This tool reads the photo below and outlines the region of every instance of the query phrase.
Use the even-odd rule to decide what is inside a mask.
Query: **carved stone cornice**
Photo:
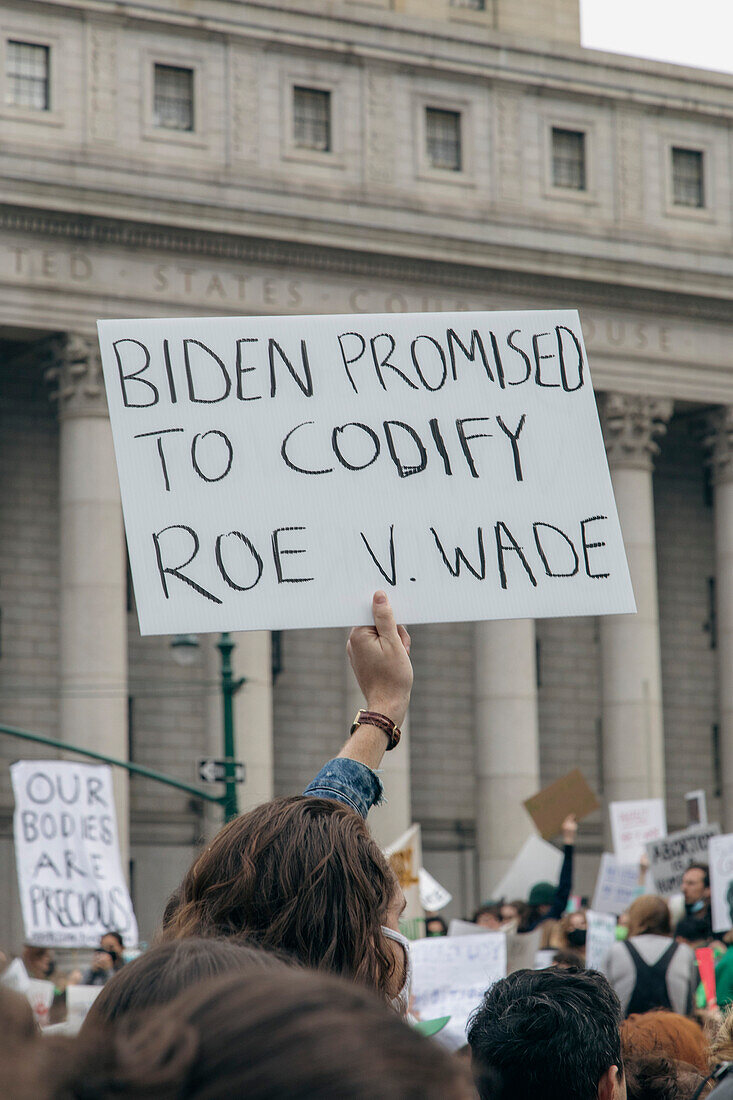
[[[659,452],[658,437],[664,434],[673,411],[673,402],[667,399],[615,393],[606,393],[599,402],[600,413],[610,469],[624,468],[652,470],[654,459]]]
[[[75,417],[104,417],[108,415],[99,346],[96,337],[74,333],[67,333],[48,339],[46,347],[49,365],[45,371],[45,379],[51,386],[50,399],[58,402],[58,413],[60,420]]]
[[[702,436],[708,463],[714,485],[733,481],[733,406],[724,406],[709,413],[705,421]]]
[[[730,299],[614,283],[610,275],[603,282],[563,275],[551,275],[526,269],[528,254],[517,257],[517,268],[493,266],[486,255],[481,264],[370,251],[357,244],[352,248],[328,244],[298,243],[296,226],[291,240],[204,229],[189,229],[174,225],[129,221],[113,218],[0,204],[0,231],[27,234],[53,240],[65,240],[81,249],[86,243],[166,254],[213,258],[284,267],[294,270],[328,272],[367,278],[491,293],[534,295],[543,300],[593,304],[690,319],[730,322]]]

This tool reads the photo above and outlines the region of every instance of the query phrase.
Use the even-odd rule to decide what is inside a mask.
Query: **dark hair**
[[[114,930],[107,930],[101,935],[100,940],[106,936],[111,936],[116,939],[121,949],[125,948],[123,939],[121,935],[118,931]]]
[[[695,916],[685,916],[679,920],[675,928],[675,936],[691,943],[710,939],[710,923],[703,918]]]
[[[552,964],[553,966],[562,967],[572,967],[584,969],[584,961],[581,955],[577,952],[570,949],[560,949],[556,951]]]
[[[249,970],[256,973],[262,970],[280,968],[286,965],[280,956],[234,939],[192,938],[160,944],[124,967],[106,982],[90,1009],[83,1025],[84,1030],[114,1023],[124,1016],[169,1003],[198,982],[222,975]]]
[[[691,862],[684,871],[695,870],[700,870],[704,876],[704,888],[710,888],[710,878],[709,865],[704,863],[696,862]]]
[[[259,973],[254,981],[242,982],[240,975],[203,982],[173,1002],[165,1013],[154,1011],[133,1028],[118,1027],[110,1035],[110,1051],[106,1061],[90,1076],[87,1057],[83,1082],[85,1100],[140,1100],[154,1097],[161,1100],[224,1100],[241,1096],[251,1100],[313,1100],[443,1100],[468,1100],[472,1093],[468,1068],[422,1037],[380,1003],[372,992],[331,976],[303,971]]]
[[[481,1005],[470,1018],[468,1036],[478,1093],[485,1100],[576,1100],[596,1100],[601,1077],[614,1065],[622,1069],[619,1029],[621,1011],[618,998],[604,976],[597,971],[551,968],[542,971],[520,970],[499,981],[488,990]]]
[[[436,923],[440,925],[441,929],[441,935],[447,935],[448,928],[444,919],[438,915],[427,915],[425,919],[426,927],[426,932],[428,925]]]
[[[391,979],[396,969],[396,958],[381,930],[397,884],[394,875],[360,815],[339,801],[312,797],[275,798],[234,819],[220,831],[187,872],[179,888],[177,904],[167,906],[167,920],[160,937],[162,941],[193,936],[246,936],[250,942],[287,952],[311,967],[349,976],[389,996]]]
[[[499,922],[501,922],[501,903],[488,902],[481,905],[475,912],[472,918],[472,923],[477,923],[480,916],[484,914],[488,914],[494,917]]]

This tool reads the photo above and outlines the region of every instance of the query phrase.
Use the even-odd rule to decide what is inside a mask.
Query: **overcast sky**
[[[733,0],[581,0],[582,42],[588,47],[733,73]]]

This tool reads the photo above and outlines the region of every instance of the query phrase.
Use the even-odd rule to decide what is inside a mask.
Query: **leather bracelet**
[[[391,751],[399,744],[402,734],[395,722],[386,716],[376,712],[360,709],[357,714],[350,730],[350,737],[360,725],[367,724],[378,728],[385,733],[388,739],[387,751]]]

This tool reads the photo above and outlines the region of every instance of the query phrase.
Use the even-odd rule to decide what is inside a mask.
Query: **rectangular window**
[[[192,69],[159,64],[154,65],[154,105],[153,120],[156,128],[187,132],[194,131],[194,73]]]
[[[450,4],[454,7],[479,11],[485,10],[485,0],[450,0]]]
[[[426,108],[426,135],[428,164],[432,168],[457,172],[461,171],[462,163],[461,136],[461,116],[459,112],[433,108]]]
[[[552,127],[552,172],[553,186],[562,188],[582,191],[586,189],[585,133],[581,131],[575,131]]]
[[[699,208],[704,207],[703,153],[698,150],[679,148],[672,148],[673,199],[674,204],[688,207]]]
[[[50,51],[48,46],[9,40],[7,44],[6,63],[6,75],[7,81],[6,102],[11,105],[36,110],[49,110],[50,105],[49,88],[49,65]]]
[[[293,90],[293,122],[294,130],[293,139],[296,147],[323,152],[331,152],[331,95],[329,91],[295,86]]]

